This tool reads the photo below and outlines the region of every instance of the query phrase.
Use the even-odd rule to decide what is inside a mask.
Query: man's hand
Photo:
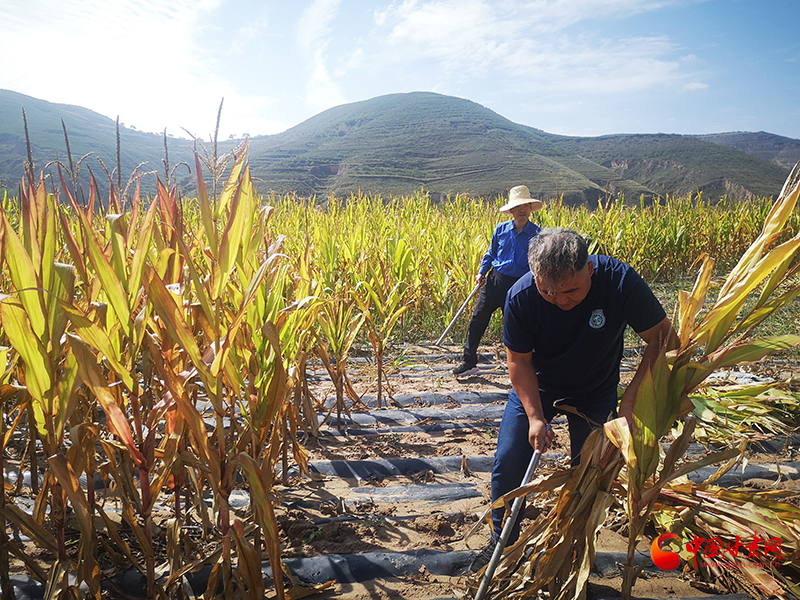
[[[475,284],[478,285],[482,286],[485,282],[486,278],[484,274],[478,273],[475,278]]]
[[[537,418],[529,419],[529,442],[533,449],[542,452],[546,451],[551,444],[554,438],[554,434],[551,428],[549,428],[547,422]]]

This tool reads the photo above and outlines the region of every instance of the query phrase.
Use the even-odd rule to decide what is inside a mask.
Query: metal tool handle
[[[497,566],[502,555],[522,506],[522,502],[525,496],[519,496],[513,502],[510,516],[507,519],[499,539],[496,545],[492,556],[487,566],[482,580],[474,600],[483,600],[487,592]],[[532,457],[520,487],[526,485],[532,476],[536,468],[542,451],[536,448]],[[547,431],[551,430],[548,422]]]
[[[479,283],[475,285],[472,291],[464,302],[458,310],[453,318],[438,340],[437,339],[436,345],[440,345],[442,341],[466,307],[469,302],[479,290],[482,284]]]

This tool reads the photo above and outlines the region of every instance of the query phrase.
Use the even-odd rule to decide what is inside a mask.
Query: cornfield
[[[305,472],[307,457],[300,435],[318,435],[319,417],[336,411],[337,418],[365,405],[349,379],[347,359],[355,344],[369,345],[375,357],[377,404],[388,394],[385,357],[394,344],[430,339],[442,330],[472,286],[472,280],[498,218],[498,202],[457,196],[437,206],[425,194],[385,200],[376,196],[332,197],[323,202],[293,197],[259,197],[242,148],[223,179],[212,163],[210,192],[199,155],[194,163],[199,197],[185,201],[166,175],[154,198],[141,198],[135,179],[130,194],[112,181],[109,198],[99,198],[94,185],[83,204],[67,175],[51,193],[29,173],[17,199],[4,194],[0,231],[0,352],[3,358],[0,385],[0,468],[8,475],[0,502],[0,577],[4,599],[15,597],[8,573],[12,555],[45,585],[45,598],[92,596],[99,599],[109,572],[132,567],[147,579],[147,598],[181,597],[186,573],[210,567],[207,598],[221,585],[225,597],[264,598],[261,557],[269,558],[275,597],[302,597],[305,593],[283,566],[271,488],[295,465]],[[732,263],[754,239],[772,205],[767,198],[741,206],[673,196],[660,204],[631,206],[619,198],[589,210],[551,201],[538,216],[541,226],[568,226],[589,235],[595,249],[629,262],[650,280],[686,274],[702,252],[719,256],[721,266]],[[333,406],[311,395],[305,374],[311,360],[324,366],[336,386]],[[8,528],[23,532],[50,556],[46,569],[7,534]],[[230,494],[242,485],[250,491],[251,509],[246,514],[230,508]],[[36,500],[30,512],[21,506],[22,487],[29,487]],[[154,510],[169,507],[168,521],[154,523]],[[798,230],[794,215],[788,229]]]

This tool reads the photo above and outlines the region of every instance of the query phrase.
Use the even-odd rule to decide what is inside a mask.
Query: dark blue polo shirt
[[[606,256],[590,255],[589,259],[595,266],[590,290],[586,298],[572,310],[565,311],[541,298],[530,272],[518,280],[508,293],[505,306],[503,341],[510,350],[520,353],[533,352],[533,363],[538,377],[541,399],[549,403],[562,398],[569,398],[569,404],[576,405],[613,393],[619,384],[619,368],[623,352],[623,333],[628,324],[637,332],[643,332],[663,321],[666,313],[650,289],[634,269],[622,262]]]

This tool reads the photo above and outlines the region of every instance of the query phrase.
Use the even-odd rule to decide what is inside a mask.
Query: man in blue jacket
[[[492,501],[520,486],[535,449],[544,450],[554,435],[547,425],[557,412],[565,412],[568,420],[572,462],[578,464],[583,445],[591,430],[619,413],[631,423],[634,398],[647,369],[657,359],[662,343],[672,343],[674,332],[663,308],[642,278],[629,265],[608,256],[589,255],[586,241],[575,231],[545,228],[532,240],[529,250],[530,271],[509,290],[504,313],[504,341],[512,389],[499,429],[492,478]],[[624,345],[623,334],[628,324],[647,344],[640,363],[620,401],[618,389]],[[476,556],[470,568],[475,573],[491,558],[494,544],[502,532],[504,508],[493,511],[493,542]],[[512,544],[519,536],[519,519],[507,542]]]
[[[467,338],[463,353],[462,363],[453,370],[455,376],[467,376],[477,372],[477,356],[479,344],[494,312],[498,309],[503,310],[507,292],[520,277],[529,271],[527,255],[529,242],[541,229],[529,220],[532,213],[542,208],[544,204],[539,200],[531,198],[527,186],[521,185],[510,189],[508,202],[500,208],[501,212],[512,216],[513,220],[501,223],[495,229],[490,246],[483,258],[474,283],[482,286],[469,323]]]

